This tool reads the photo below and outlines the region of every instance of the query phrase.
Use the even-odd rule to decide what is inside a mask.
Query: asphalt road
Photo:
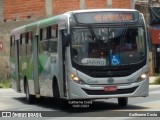
[[[22,112],[29,111],[42,112],[42,117],[43,115],[48,116],[55,116],[53,117],[48,117],[44,118],[49,120],[54,118],[54,120],[63,120],[61,119],[69,120],[73,119],[75,120],[82,119],[83,116],[83,120],[87,119],[87,120],[91,117],[92,120],[96,119],[97,120],[106,120],[106,117],[110,117],[115,120],[124,119],[137,119],[141,112],[145,114],[150,116],[150,117],[156,115],[160,116],[160,86],[154,86],[150,85],[150,88],[149,97],[143,98],[145,97],[139,98],[129,98],[129,101],[128,106],[124,107],[119,107],[117,103],[117,99],[108,99],[96,100],[88,103],[84,105],[84,104],[78,108],[76,108],[61,110],[53,100],[52,98],[45,98],[38,100],[36,104],[30,105],[27,104],[25,99],[25,95],[20,93],[16,93],[14,90],[10,89],[0,89],[0,111],[16,111],[22,113]],[[156,119],[159,117],[154,117],[151,119]],[[147,119],[141,117],[141,119]],[[44,111],[48,111],[49,112],[44,112]],[[148,116],[146,117],[149,118]]]

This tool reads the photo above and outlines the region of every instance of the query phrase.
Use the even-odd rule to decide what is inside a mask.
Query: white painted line
[[[160,88],[160,85],[149,85],[149,87],[150,89],[155,88]]]
[[[16,109],[19,111],[23,111],[31,109],[30,110],[33,108],[22,108],[20,109]]]
[[[149,94],[159,94],[160,96],[160,90],[157,90],[149,92]]]

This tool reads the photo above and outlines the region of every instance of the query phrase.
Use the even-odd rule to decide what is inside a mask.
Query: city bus
[[[19,27],[11,31],[10,38],[10,42],[11,76],[13,89],[26,94],[26,99],[28,103],[32,103],[35,98],[40,98],[41,96],[52,97],[59,101],[78,100],[89,100],[102,99],[117,98],[118,105],[123,106],[127,106],[129,97],[147,97],[149,89],[149,77],[148,54],[148,39],[145,21],[143,16],[139,11],[130,9],[88,9],[86,10],[78,10],[66,12],[66,13],[48,18]]]

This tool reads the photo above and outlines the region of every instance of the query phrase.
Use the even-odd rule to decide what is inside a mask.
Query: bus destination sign
[[[96,20],[94,21],[101,22],[109,22],[114,21],[112,22],[116,21],[114,22],[120,21],[124,21],[125,22],[134,20],[133,19],[133,14],[124,14],[120,13],[122,14],[112,14],[100,15],[102,14],[95,15],[94,19]]]
[[[134,22],[138,20],[138,16],[137,12],[116,12],[112,11],[114,12],[94,12],[80,13],[76,13],[75,16],[76,22],[79,23],[87,24],[92,23],[90,24],[95,23],[117,23],[130,22]]]

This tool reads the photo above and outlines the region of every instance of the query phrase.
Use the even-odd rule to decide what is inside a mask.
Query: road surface
[[[25,99],[25,95],[21,93],[16,93],[14,90],[10,89],[0,89],[0,111],[15,111],[20,112],[31,111],[42,112],[43,114],[42,115],[46,114],[45,116],[49,115],[50,116],[54,116],[54,120],[59,119],[57,120],[61,120],[63,119],[68,120],[75,119],[76,116],[76,120],[81,119],[83,118],[80,117],[86,117],[82,120],[88,120],[91,116],[93,120],[105,120],[108,116],[115,120],[124,119],[137,119],[137,117],[141,112],[147,115],[155,117],[152,119],[156,119],[159,118],[154,116],[155,115],[158,114],[158,117],[160,114],[160,86],[156,85],[150,85],[149,97],[135,98],[129,98],[129,101],[128,106],[124,107],[119,107],[117,103],[117,99],[108,99],[96,100],[91,102],[87,104],[87,108],[86,106],[81,106],[80,108],[76,108],[68,110],[61,110],[57,105],[57,103],[54,103],[52,98],[44,98],[39,100],[36,104],[30,105],[27,104]],[[44,119],[53,119],[52,117],[48,117]],[[47,112],[44,113],[44,111],[49,111]],[[143,119],[142,116],[141,119]]]

